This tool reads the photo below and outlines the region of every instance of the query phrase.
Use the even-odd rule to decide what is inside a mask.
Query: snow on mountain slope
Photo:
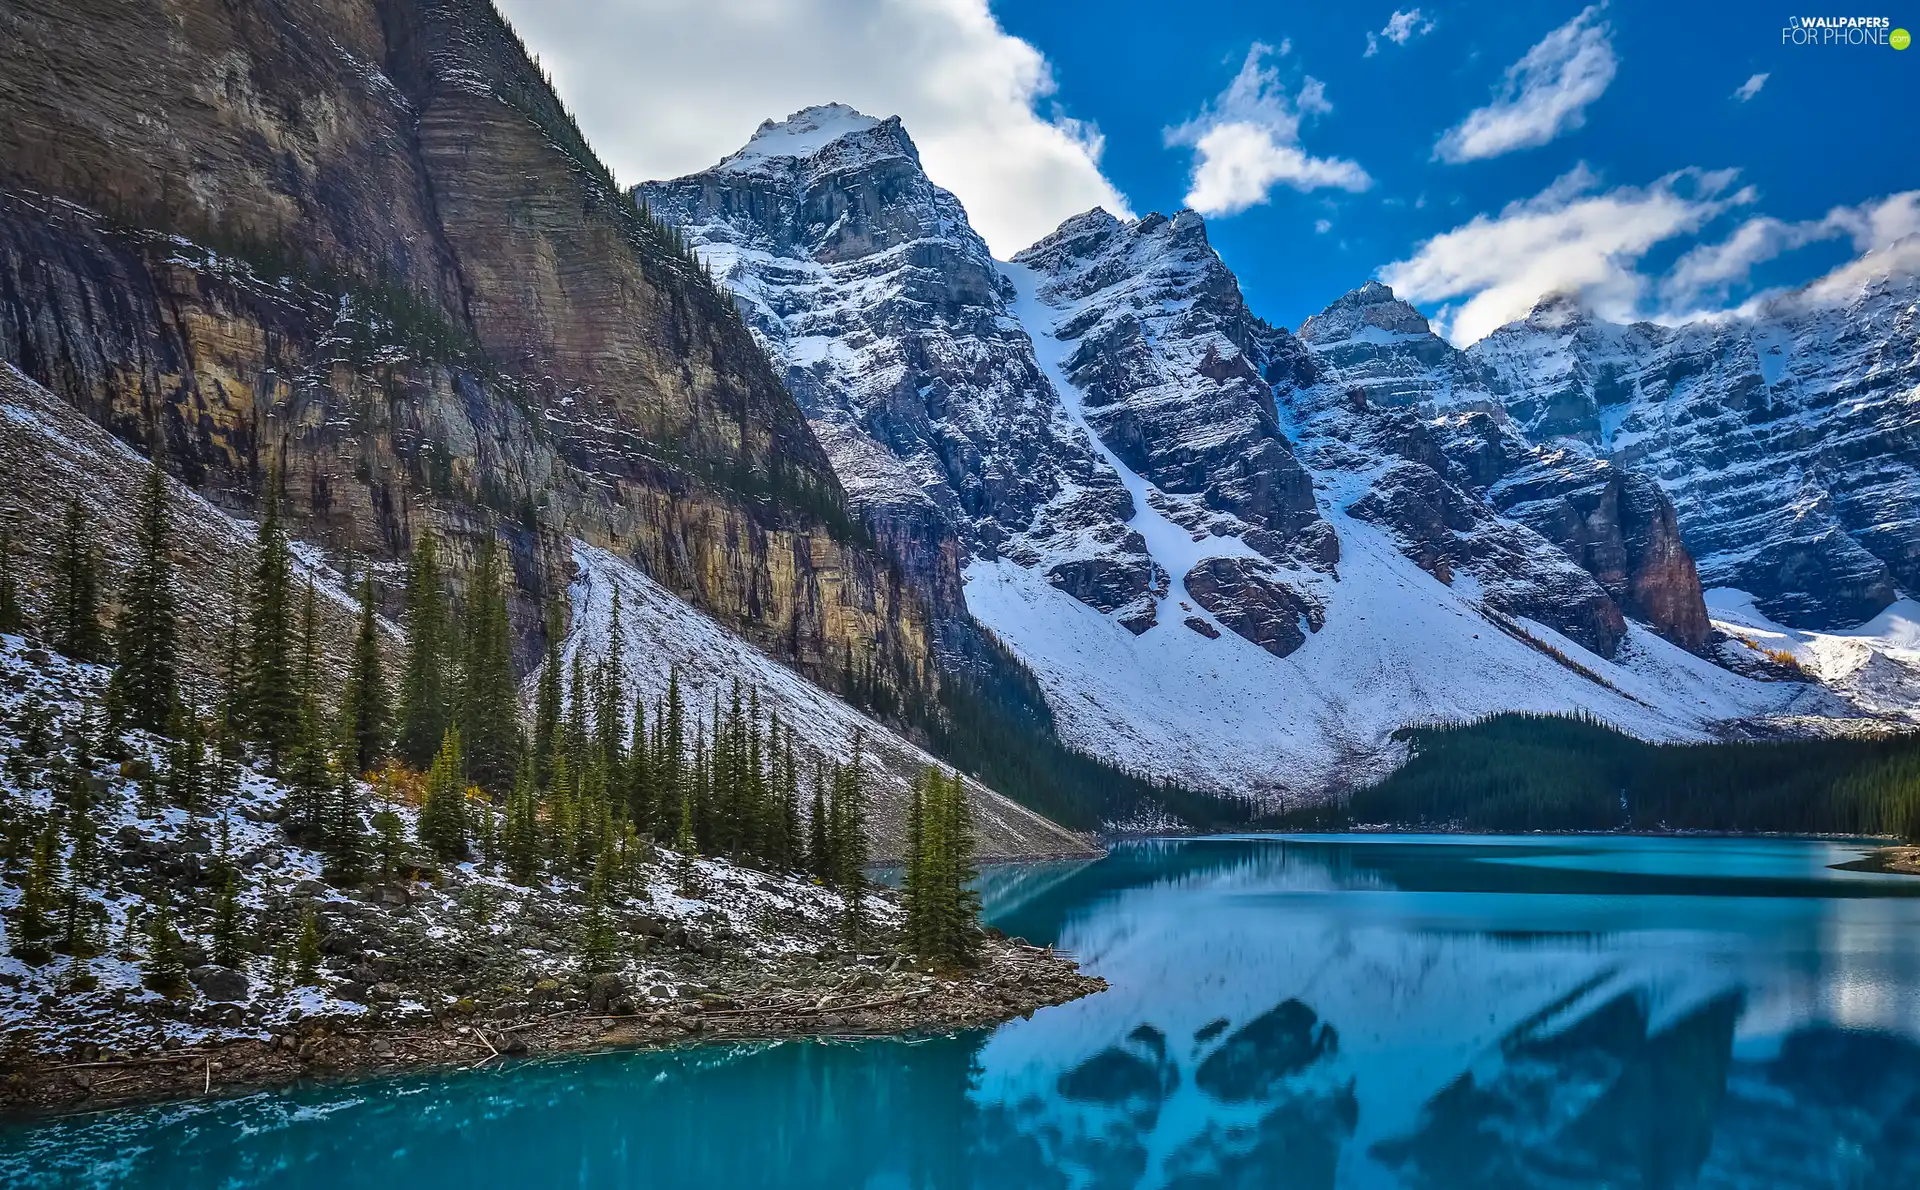
[[[1065,738],[1096,755],[1117,757],[1136,767],[1218,787],[1260,791],[1281,802],[1303,799],[1381,774],[1398,759],[1383,741],[1399,725],[1508,710],[1585,711],[1649,739],[1699,739],[1725,718],[1775,712],[1818,695],[1804,686],[1760,683],[1736,676],[1634,627],[1611,662],[1536,623],[1526,629],[1611,684],[1602,686],[1496,626],[1481,610],[1477,583],[1442,584],[1408,558],[1386,530],[1345,514],[1343,500],[1365,482],[1347,474],[1323,480],[1320,511],[1342,542],[1338,578],[1295,569],[1286,576],[1324,606],[1324,624],[1285,658],[1229,631],[1212,638],[1179,622],[1201,612],[1178,584],[1162,596],[1161,626],[1137,636],[1008,562],[974,562],[966,572],[968,605],[1040,676]],[[1177,576],[1204,558],[1254,555],[1242,540],[1186,532],[1156,509],[1157,488],[1108,453],[1140,509],[1131,522],[1165,569]],[[1079,391],[1058,370],[1068,348],[1050,332],[1076,315],[1038,302],[1036,277],[1019,265],[1006,265],[1041,362],[1071,412],[1080,409]]]
[[[829,105],[764,125],[745,149],[700,175],[638,186],[635,199],[686,231],[798,394],[856,504],[951,619],[972,614],[1036,671],[1064,738],[1092,754],[1135,769],[1278,800],[1323,796],[1392,765],[1391,731],[1405,724],[1511,709],[1587,711],[1654,739],[1704,738],[1727,718],[1833,705],[1804,684],[1756,682],[1711,665],[1622,616],[1651,573],[1690,583],[1692,570],[1642,566],[1679,548],[1604,464],[1575,485],[1524,484],[1525,519],[1489,505],[1485,487],[1530,460],[1530,444],[1424,422],[1414,409],[1442,373],[1451,402],[1497,411],[1484,367],[1430,333],[1424,319],[1378,285],[1335,304],[1303,340],[1254,317],[1194,212],[1121,221],[1099,210],[1076,217],[1008,264],[994,263],[953,196],[930,183],[900,122]],[[1486,476],[1450,459],[1455,448],[1502,456]],[[1655,617],[1655,628],[1691,647],[1699,642]]]
[[[729,702],[734,679],[759,691],[762,706],[824,758],[845,758],[853,731],[864,733],[871,801],[869,828],[876,861],[897,858],[903,853],[910,780],[935,761],[930,755],[758,651],[617,556],[577,541],[574,548],[575,578],[570,590],[574,616],[561,653],[569,667],[577,653],[594,660],[604,655],[614,615],[613,602],[617,590],[626,649],[625,686],[630,696],[645,697],[650,708],[666,695],[671,675],[677,672],[690,721],[711,721],[714,698]],[[983,857],[1014,858],[1087,854],[1093,850],[1088,840],[970,781],[968,787]],[[537,673],[526,680],[529,690],[539,681]]]
[[[1823,628],[1868,620],[1904,591],[1920,590],[1920,281],[1895,250],[1847,289],[1793,292],[1743,314],[1674,327],[1609,325],[1564,296],[1547,300],[1526,319],[1503,327],[1469,349],[1495,397],[1523,430],[1542,440],[1556,437],[1581,452],[1626,462],[1657,477],[1678,510],[1680,528],[1706,586],[1738,587],[1752,594],[1769,617],[1802,627]]]
[[[1787,627],[1765,616],[1750,593],[1730,588],[1713,588],[1705,594],[1716,627],[1730,639],[1720,648],[1737,656],[1744,649],[1764,655],[1787,653],[1804,672],[1870,715],[1906,723],[1920,723],[1920,602],[1907,598],[1895,601],[1870,620],[1851,628],[1822,631]]]

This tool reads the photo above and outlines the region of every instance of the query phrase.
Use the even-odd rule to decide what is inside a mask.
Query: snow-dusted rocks
[[[1896,274],[1880,276],[1849,292],[1801,291],[1774,299],[1743,315],[1676,327],[1609,325],[1567,298],[1555,299],[1469,348],[1497,398],[1523,430],[1542,441],[1554,438],[1657,477],[1677,508],[1679,527],[1707,586],[1739,587],[1755,596],[1761,609],[1783,622],[1807,628],[1857,624],[1920,583],[1920,403],[1919,280]]]

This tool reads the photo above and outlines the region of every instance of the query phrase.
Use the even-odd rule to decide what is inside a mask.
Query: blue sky
[[[1299,141],[1312,156],[1348,159],[1363,167],[1374,183],[1361,194],[1327,186],[1304,193],[1276,184],[1267,202],[1209,222],[1214,243],[1240,276],[1255,308],[1291,326],[1384,265],[1409,257],[1421,241],[1544,189],[1583,162],[1604,187],[1646,185],[1676,170],[1735,168],[1758,195],[1705,224],[1701,234],[1725,233],[1753,214],[1798,221],[1920,185],[1920,154],[1898,129],[1920,99],[1920,50],[1843,46],[1781,46],[1781,30],[1792,12],[1748,4],[1612,3],[1595,14],[1615,63],[1613,79],[1583,111],[1583,126],[1565,129],[1546,144],[1452,165],[1433,156],[1440,135],[1492,99],[1510,67],[1552,31],[1581,15],[1580,4],[1423,4],[1404,44],[1380,36],[1393,15],[1416,6],[1241,3],[1185,0],[1172,20],[1165,4],[1123,0],[1105,4],[1096,23],[1081,5],[1002,0],[993,7],[1005,28],[1048,55],[1059,89],[1054,98],[1071,114],[1096,121],[1104,137],[1103,170],[1139,211],[1179,206],[1189,189],[1192,155],[1165,144],[1164,129],[1192,117],[1232,80],[1255,41],[1291,50],[1267,59],[1295,93],[1307,77],[1322,81],[1331,110],[1304,120]],[[1762,264],[1752,274],[1758,287],[1807,280],[1851,254],[1847,242],[1829,238]],[[1663,272],[1696,238],[1677,237],[1653,245],[1641,262],[1645,272]],[[1768,78],[1744,101],[1735,92],[1757,73]]]
[[[741,145],[760,120],[832,100],[903,118],[933,178],[957,192],[996,253],[1007,255],[1093,204],[1142,212],[1197,205],[1259,314],[1290,327],[1369,277],[1384,276],[1460,342],[1477,337],[1554,289],[1577,290],[1606,315],[1676,318],[1733,307],[1771,288],[1807,282],[1865,253],[1908,252],[1919,266],[1920,163],[1904,126],[1920,95],[1920,47],[1781,44],[1791,9],[1704,3],[1370,4],[1003,0],[499,0],[579,115],[590,140],[626,182],[694,171]],[[1920,10],[1867,12],[1920,30]]]

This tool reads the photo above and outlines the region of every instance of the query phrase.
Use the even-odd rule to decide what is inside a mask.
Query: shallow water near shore
[[[1920,878],[1830,868],[1865,854],[1871,845],[1785,839],[1378,835],[1217,838],[1124,844],[1103,861],[993,868],[984,879],[989,916],[1006,931],[1069,948],[1112,990],[990,1031],[925,1039],[740,1044],[573,1058],[102,1113],[0,1128],[0,1183],[10,1186],[195,1187],[822,1187],[1068,1188],[1638,1186],[1819,1187],[1899,1184],[1920,1171]]]

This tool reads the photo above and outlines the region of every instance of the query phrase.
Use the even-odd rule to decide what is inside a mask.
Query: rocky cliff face
[[[1068,421],[1036,363],[1030,338],[1009,311],[1014,294],[953,195],[930,182],[899,119],[878,119],[830,104],[764,124],[745,147],[702,174],[638,187],[634,198],[655,216],[683,227],[705,261],[735,294],[748,322],[812,420],[858,512],[902,555],[949,625],[965,616],[960,571],[969,559],[1012,557],[1090,606],[1128,618],[1152,610],[1139,602],[1155,581],[1152,565],[1124,527],[1132,499],[1077,426]]]
[[[1775,620],[1801,627],[1849,625],[1867,619],[1920,582],[1920,484],[1913,394],[1920,385],[1920,280],[1884,273],[1847,292],[1801,292],[1774,299],[1750,314],[1678,327],[1610,325],[1564,297],[1544,302],[1526,319],[1498,330],[1467,353],[1484,368],[1489,388],[1525,434],[1566,444],[1566,457],[1610,459],[1657,478],[1676,506],[1679,528],[1707,586],[1745,589]]]
[[[724,296],[620,195],[508,28],[485,0],[275,0],[243,6],[184,0],[146,7],[25,0],[0,18],[0,355],[127,440],[163,446],[169,468],[221,504],[246,508],[275,473],[304,534],[333,550],[394,556],[430,521],[461,542],[489,530],[513,544],[524,647],[533,648],[542,600],[565,593],[573,536],[616,550],[753,642],[821,677],[855,666],[900,689],[925,684],[931,650],[924,608],[841,513],[842,491],[824,452]]]

